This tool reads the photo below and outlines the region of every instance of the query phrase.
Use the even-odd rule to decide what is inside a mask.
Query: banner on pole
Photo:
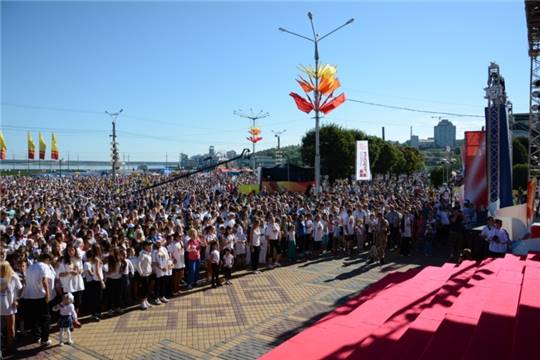
[[[371,175],[369,157],[369,150],[368,141],[365,140],[361,141],[356,141],[356,180],[371,180],[372,176]]]
[[[44,160],[46,155],[46,141],[40,131],[38,135],[39,143],[39,158],[40,160]]]
[[[465,152],[464,156],[465,160],[464,187],[464,196],[465,200],[469,200],[473,205],[488,207],[487,177],[486,144],[486,136],[484,131],[465,131]]]
[[[33,160],[35,156],[35,145],[32,137],[29,131],[27,134],[28,156],[28,159]]]

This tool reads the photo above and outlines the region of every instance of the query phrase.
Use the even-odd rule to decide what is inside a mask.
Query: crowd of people
[[[446,244],[456,258],[466,245],[468,228],[488,221],[486,210],[467,204],[462,208],[454,203],[449,189],[436,190],[429,186],[427,178],[420,175],[397,179],[378,179],[368,182],[339,181],[325,186],[319,195],[284,192],[240,194],[238,183],[255,181],[245,177],[236,178],[212,173],[183,179],[146,190],[149,185],[164,180],[163,176],[139,174],[116,178],[91,176],[56,177],[1,177],[0,182],[0,308],[6,349],[13,352],[16,336],[27,336],[45,347],[51,345],[49,337],[51,319],[56,320],[60,331],[60,344],[72,344],[72,330],[81,326],[80,315],[87,315],[99,322],[105,314],[121,314],[127,307],[138,306],[143,310],[166,303],[174,296],[198,286],[217,287],[233,283],[233,272],[248,270],[257,275],[262,267],[273,268],[305,258],[367,252],[367,263],[385,264],[388,250],[407,257],[413,251],[430,257],[433,253],[433,244]],[[490,220],[489,228],[482,235],[495,246],[489,248],[495,253],[506,252],[504,235]]]

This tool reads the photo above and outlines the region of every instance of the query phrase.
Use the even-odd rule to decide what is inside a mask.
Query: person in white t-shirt
[[[235,234],[234,252],[235,256],[235,266],[237,269],[241,269],[245,266],[246,262],[246,257],[247,249],[246,245],[247,241],[245,233],[243,231],[242,226],[236,223],[233,228],[233,234]]]
[[[320,215],[317,214],[315,217],[315,221],[313,227],[313,244],[314,246],[315,256],[319,256],[321,251],[322,242],[324,234],[324,225],[321,219]]]
[[[490,236],[488,237],[489,245],[489,250],[490,256],[495,257],[503,257],[507,251],[508,247],[511,242],[508,234],[506,230],[502,228],[502,220],[496,218],[494,222],[496,227],[490,232]]]
[[[163,239],[159,238],[154,244],[154,249],[152,253],[153,272],[156,278],[155,283],[154,293],[155,301],[155,305],[159,305],[162,303],[166,303],[169,301],[166,297],[166,277],[171,269],[169,262],[169,255],[167,249],[162,245],[164,244]]]
[[[54,280],[55,273],[50,269],[50,262],[52,258],[49,253],[44,252],[39,255],[37,262],[28,267],[25,274],[25,285],[22,296],[25,300],[26,314],[25,323],[31,330],[42,346],[50,346],[51,343],[49,339],[50,325],[49,303],[52,297],[53,286],[50,285]]]
[[[272,267],[282,266],[279,261],[281,255],[280,240],[281,231],[280,224],[276,221],[274,217],[270,217],[267,226],[265,230],[265,236],[268,240],[270,245],[270,252],[273,259],[273,264],[269,264]]]
[[[63,299],[61,303],[53,307],[53,311],[59,311],[59,319],[58,323],[59,329],[59,342],[60,346],[64,345],[64,336],[66,336],[68,345],[72,344],[73,342],[71,335],[71,328],[76,320],[77,322],[77,314],[73,303],[74,299],[73,295],[70,293],[65,293]]]
[[[223,260],[223,269],[226,282],[227,286],[231,284],[232,273],[232,269],[234,262],[234,256],[231,249],[226,248],[224,251]]]
[[[141,310],[145,310],[151,307],[150,303],[148,302],[149,292],[149,286],[150,276],[152,273],[152,243],[149,241],[145,241],[143,244],[143,249],[139,253],[137,265],[137,270],[139,274],[140,288],[139,295],[141,300],[140,305]]]
[[[218,248],[216,243],[212,243],[210,246],[209,261],[212,268],[211,286],[214,288],[217,286],[221,286],[220,282],[219,281],[219,270],[220,256]]]
[[[84,281],[82,275],[84,269],[82,261],[78,254],[77,250],[71,243],[66,246],[62,259],[56,270],[58,274],[64,295],[66,293],[71,293],[74,298],[74,306],[77,312],[79,310],[84,289]],[[77,326],[81,326],[79,322],[76,319],[73,323]]]
[[[169,252],[171,258],[173,262],[173,282],[172,286],[173,290],[173,295],[178,295],[180,288],[180,283],[184,277],[185,261],[185,253],[184,246],[181,235],[176,232],[173,237],[173,241],[169,244],[167,248]]]
[[[2,323],[6,324],[6,348],[8,352],[13,352],[14,348],[13,347],[15,335],[16,324],[15,319],[15,315],[17,312],[18,301],[22,285],[19,278],[7,261],[0,261],[0,312]]]

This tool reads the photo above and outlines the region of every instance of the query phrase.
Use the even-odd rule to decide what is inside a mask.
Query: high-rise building
[[[215,150],[214,146],[210,146],[209,149],[209,156],[213,158],[214,158],[216,154],[215,155]]]
[[[434,127],[434,135],[435,145],[440,148],[445,148],[448,146],[451,148],[455,148],[456,136],[456,127],[449,120],[443,119]]]

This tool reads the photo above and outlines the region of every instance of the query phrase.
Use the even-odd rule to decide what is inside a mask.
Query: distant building
[[[214,146],[210,146],[209,149],[209,156],[213,158],[214,158],[216,154],[215,155],[215,150]]]
[[[226,155],[227,159],[230,159],[236,157],[237,155],[236,151],[232,150],[228,151],[227,150]]]
[[[419,136],[417,135],[411,135],[410,140],[410,145],[412,148],[419,149],[420,143]]]
[[[426,139],[419,139],[419,149],[429,149],[437,147],[433,138],[430,138]]]
[[[443,119],[434,127],[434,138],[436,147],[444,148],[448,146],[451,148],[455,148],[456,136],[456,127],[449,120]]]

